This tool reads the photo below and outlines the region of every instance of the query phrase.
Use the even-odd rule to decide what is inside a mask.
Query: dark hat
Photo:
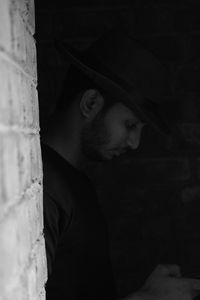
[[[58,51],[73,64],[90,78],[94,82],[110,93],[116,100],[122,102],[129,107],[143,120],[150,124],[163,133],[167,134],[171,134],[171,130],[167,123],[159,112],[160,105],[163,101],[170,93],[169,77],[163,65],[157,60],[153,54],[144,48],[136,41],[120,31],[115,31],[109,32],[98,39],[86,50],[81,52],[74,49],[67,43],[61,40],[55,40],[55,46]]]

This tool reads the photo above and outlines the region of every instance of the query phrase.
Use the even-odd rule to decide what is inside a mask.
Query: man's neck
[[[64,139],[62,135],[60,135],[58,131],[50,134],[49,136],[48,132],[41,138],[42,142],[50,147],[55,151],[73,166],[76,168],[81,168],[84,159],[82,153],[81,154],[80,140],[77,134],[68,134]]]

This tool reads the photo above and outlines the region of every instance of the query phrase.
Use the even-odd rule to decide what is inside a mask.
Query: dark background
[[[140,148],[134,153],[130,153],[107,164],[92,163],[85,169],[96,185],[104,211],[108,221],[110,236],[110,246],[114,272],[120,297],[141,286],[145,278],[158,263],[176,263],[180,264],[183,274],[193,276],[200,275],[200,144],[200,14],[199,1],[155,1],[83,0],[66,0],[65,2],[49,0],[36,0],[36,37],[38,60],[38,87],[40,106],[40,116],[41,124],[53,111],[60,93],[68,63],[62,59],[53,47],[53,38],[59,36],[80,50],[87,48],[92,42],[107,30],[117,26],[122,28],[141,43],[158,57],[170,72],[173,95],[169,97],[165,110],[166,117],[182,132],[187,145],[181,146],[175,142],[161,136],[149,128],[144,129]]]

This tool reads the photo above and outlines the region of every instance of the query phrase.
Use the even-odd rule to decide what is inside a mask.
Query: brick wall
[[[42,233],[43,226],[42,203],[42,174],[39,135],[38,101],[37,86],[36,53],[35,42],[33,36],[35,29],[34,0],[0,0],[0,7],[0,300],[34,300],[45,299],[44,284],[46,277],[46,261],[44,247],[44,241]]]
[[[189,275],[200,275],[200,269],[200,223],[199,219],[200,211],[200,111],[199,99],[200,93],[199,87],[200,69],[200,31],[199,6],[196,0],[173,1],[167,0],[157,1],[151,0],[125,1],[99,0],[94,3],[88,0],[82,1],[68,1],[67,5],[60,7],[54,6],[54,2],[49,0],[41,5],[39,1],[36,17],[37,25],[39,79],[40,103],[44,118],[55,108],[67,64],[63,61],[53,47],[52,38],[56,36],[60,36],[79,49],[83,49],[102,33],[114,26],[122,27],[151,51],[162,61],[170,73],[173,95],[169,98],[164,111],[166,115],[172,123],[179,127],[187,142],[187,146],[181,147],[162,137],[148,128],[144,130],[140,151],[135,152],[107,165],[95,164],[87,167],[87,171],[96,185],[109,225],[111,242],[111,255],[120,297],[140,286],[146,276],[150,273],[157,263],[179,263],[184,274]]]

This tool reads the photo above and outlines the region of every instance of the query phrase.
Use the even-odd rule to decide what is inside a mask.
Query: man
[[[128,37],[118,32],[113,32],[106,35],[91,46],[82,56],[67,46],[58,45],[61,51],[70,58],[72,64],[61,99],[56,111],[52,116],[42,134],[42,146],[44,177],[44,228],[49,278],[47,284],[47,300],[64,299],[68,300],[91,299],[116,299],[115,287],[109,255],[107,231],[105,221],[97,200],[95,191],[89,180],[82,171],[83,164],[90,160],[109,160],[129,149],[135,150],[139,146],[142,129],[145,123],[169,134],[170,130],[159,116],[153,99],[158,102],[167,90],[167,78],[159,62],[149,53]],[[191,300],[200,288],[199,280],[182,278],[179,267],[175,265],[159,265],[146,281],[141,289],[126,298],[128,300]]]

